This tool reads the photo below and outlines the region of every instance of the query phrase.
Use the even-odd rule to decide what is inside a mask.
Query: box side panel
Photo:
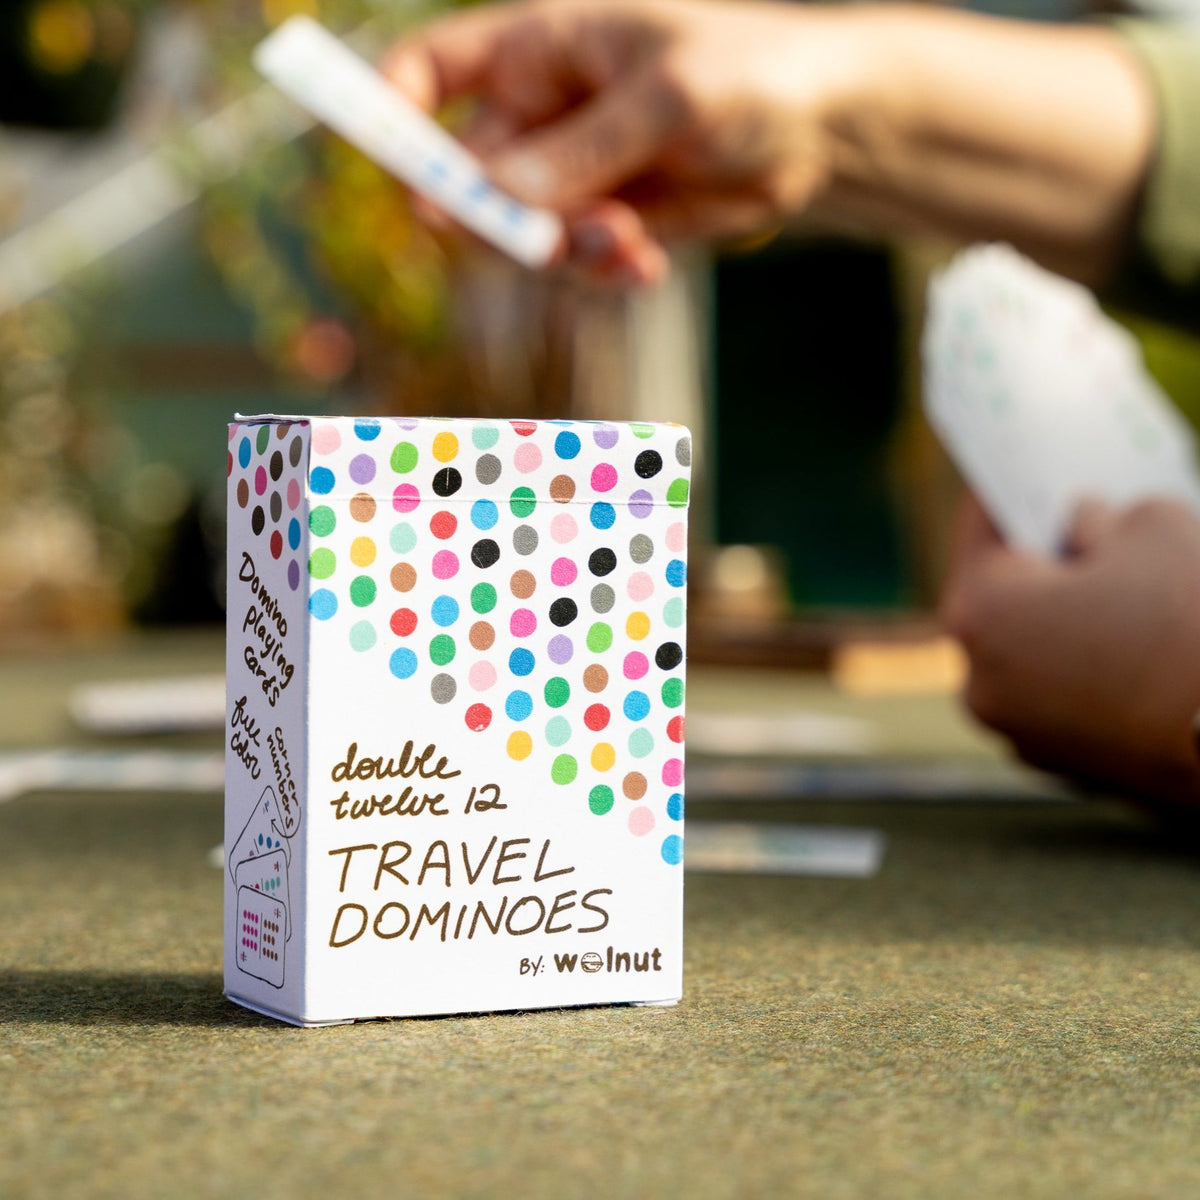
[[[225,855],[225,990],[231,996],[252,1007],[294,1019],[303,1007],[304,955],[305,796],[309,513],[305,489],[311,431],[305,423],[242,422],[230,426],[228,486]]]
[[[684,633],[686,614],[686,508],[690,439],[682,427],[575,423],[314,421],[310,501],[330,516],[312,527],[311,561],[324,578],[314,582],[310,643],[309,799],[305,816],[311,868],[306,879],[308,981],[303,1021],[678,999],[681,991]]]

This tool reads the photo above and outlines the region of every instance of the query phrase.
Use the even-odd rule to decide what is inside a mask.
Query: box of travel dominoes
[[[233,1001],[297,1025],[317,1025],[373,1018],[619,1003],[670,1004],[681,996],[686,557],[691,441],[685,428],[669,424],[503,420],[253,416],[230,425],[228,455],[227,783],[225,805],[225,989]]]

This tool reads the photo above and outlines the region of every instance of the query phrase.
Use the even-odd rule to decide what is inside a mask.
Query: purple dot
[[[290,589],[294,591],[298,589],[300,578],[300,570],[298,561],[292,560],[289,564],[287,573],[287,577]]]
[[[573,655],[573,643],[568,636],[560,634],[552,638],[548,644],[547,651],[551,661],[558,665],[562,665],[570,661]]]
[[[363,484],[369,483],[375,478],[376,466],[374,458],[368,454],[359,454],[352,459],[349,466],[349,474],[356,483]]]
[[[642,519],[650,516],[653,510],[653,499],[651,493],[643,489],[639,489],[631,494],[629,501],[629,511],[635,518]]]
[[[618,438],[618,429],[607,426],[601,426],[594,430],[593,435],[596,445],[602,449],[607,450],[611,449],[616,445]]]

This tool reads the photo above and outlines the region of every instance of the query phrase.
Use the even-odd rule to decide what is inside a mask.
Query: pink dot
[[[341,447],[341,437],[337,427],[331,424],[319,424],[314,426],[312,434],[312,447],[317,454],[330,454]]]
[[[677,522],[668,527],[666,534],[666,543],[669,550],[674,553],[682,553],[686,548],[687,537],[685,523]]]
[[[522,473],[529,473],[538,469],[542,462],[542,452],[536,443],[525,442],[520,444],[514,454],[513,462],[517,470]]]
[[[537,618],[531,610],[521,608],[514,611],[510,619],[510,630],[514,637],[525,637],[531,635],[537,629]]]
[[[573,540],[578,534],[578,527],[574,518],[570,514],[562,513],[552,519],[550,529],[552,539],[559,544],[566,544]]]
[[[265,494],[267,487],[267,472],[263,466],[259,466],[256,471],[255,476],[255,488],[256,494],[261,495]]]
[[[655,823],[653,812],[647,806],[638,806],[631,811],[628,818],[628,828],[633,835],[639,837],[644,836],[653,830]]]
[[[496,670],[489,662],[481,661],[472,665],[468,674],[468,679],[471,687],[477,691],[485,691],[495,685],[497,678]]]
[[[624,676],[631,680],[639,679],[645,676],[649,669],[649,663],[647,657],[642,652],[634,651],[626,655],[624,662]]]
[[[289,509],[294,510],[299,506],[301,495],[301,491],[299,481],[294,477],[288,481],[287,490],[287,501]]]
[[[630,576],[627,585],[628,596],[635,601],[643,601],[649,598],[654,592],[654,582],[648,573],[639,571]]]
[[[682,759],[670,759],[665,762],[662,771],[662,782],[669,787],[677,787],[682,783],[684,775],[684,765]]]
[[[231,443],[240,430],[238,426],[231,423],[228,427],[228,438]]]
[[[431,569],[435,578],[443,580],[451,578],[459,571],[459,561],[457,555],[451,550],[440,550],[432,558]]]
[[[600,463],[595,466],[591,474],[591,486],[597,492],[608,492],[616,485],[618,479],[617,470],[609,463]]]
[[[577,566],[572,559],[561,557],[554,561],[551,567],[551,581],[558,586],[567,586],[575,582],[577,575]]]
[[[420,501],[418,490],[413,484],[404,483],[397,486],[393,493],[393,506],[398,513],[409,513],[416,509]]]

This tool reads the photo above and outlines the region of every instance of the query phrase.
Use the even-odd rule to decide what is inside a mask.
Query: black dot
[[[272,480],[278,481],[282,475],[283,469],[283,456],[280,450],[276,450],[272,455],[270,460],[269,469]]]
[[[682,648],[677,643],[668,642],[659,646],[655,654],[655,662],[660,669],[667,670],[675,669],[683,659]]]
[[[282,511],[282,499],[280,493],[277,491],[272,493],[270,500],[270,512],[272,521],[277,523],[280,519]]]
[[[302,440],[298,437],[294,437],[289,446],[289,461],[293,467],[298,466],[300,461],[303,449]]]
[[[617,557],[613,550],[605,547],[601,547],[592,552],[589,558],[589,568],[592,574],[601,577],[611,573],[617,565]]]
[[[491,539],[480,539],[472,548],[470,557],[473,564],[480,568],[488,568],[495,564],[500,556],[500,550],[497,542]]]
[[[252,513],[251,520],[252,529],[255,535],[261,534],[265,524],[265,514],[261,505],[255,507]]]
[[[556,626],[563,627],[575,620],[578,614],[577,604],[572,600],[564,597],[554,601],[549,610],[550,621]]]
[[[646,479],[653,478],[662,468],[662,458],[657,451],[648,449],[639,453],[635,461],[635,472],[641,478]]]
[[[447,497],[454,494],[461,488],[462,480],[460,472],[452,467],[445,467],[435,474],[432,485],[435,494],[441,497]]]

